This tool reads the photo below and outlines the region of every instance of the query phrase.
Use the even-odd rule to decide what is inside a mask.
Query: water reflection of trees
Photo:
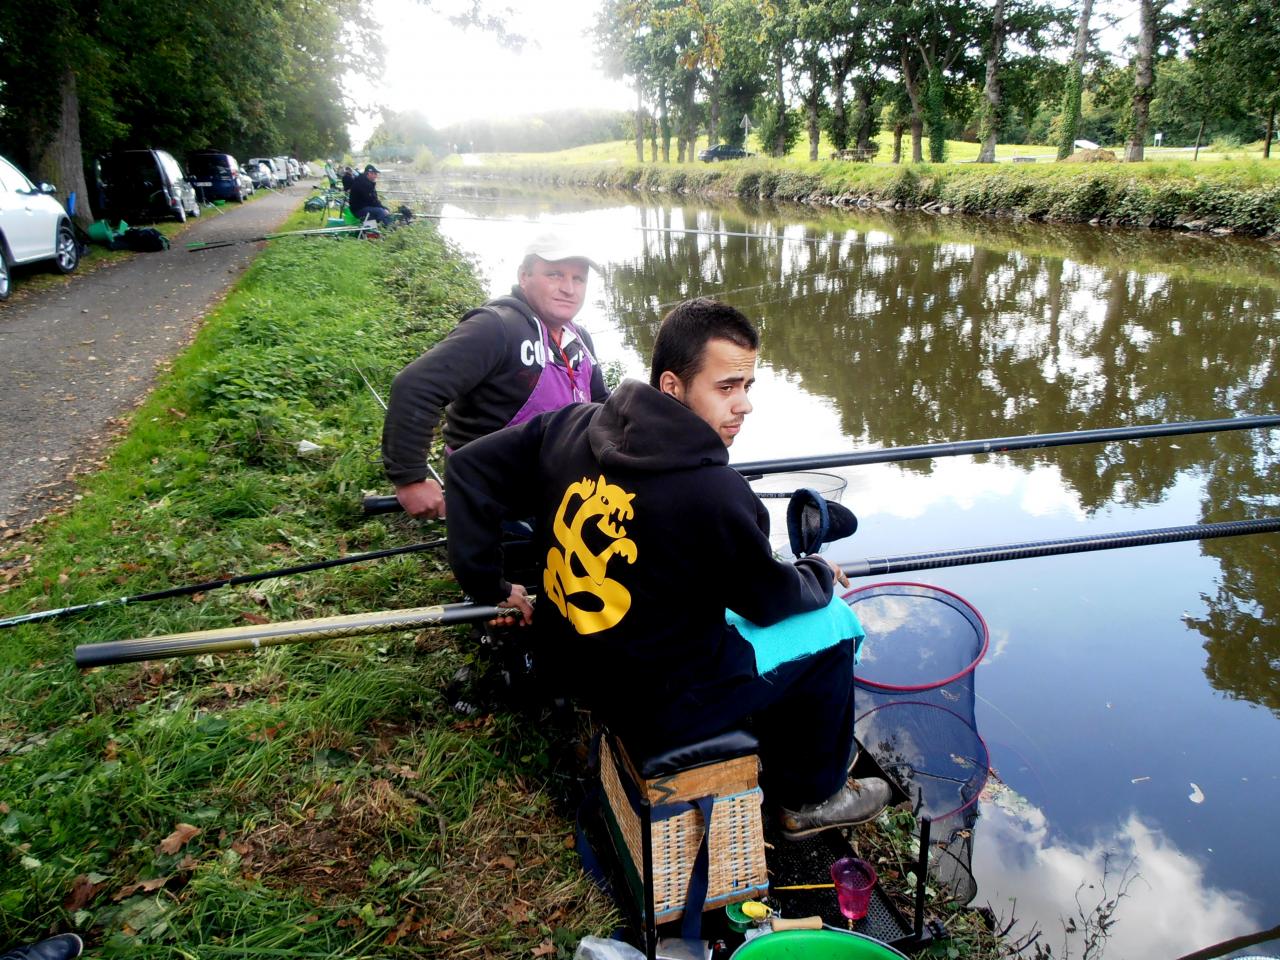
[[[967,238],[951,222],[918,230],[852,217],[819,228],[787,226],[792,242],[669,232],[677,227],[777,234],[780,222],[749,210],[697,212],[652,209],[641,213],[648,227],[641,257],[611,268],[608,295],[631,348],[648,357],[658,320],[670,304],[692,295],[720,295],[759,320],[763,361],[816,396],[830,398],[854,444],[894,445],[1271,412],[1280,409],[1276,337],[1280,323],[1280,285],[1255,245],[1191,246],[1200,266],[1175,263],[1171,239],[1034,228],[1063,238],[1068,256],[1050,254],[1042,234],[1029,253],[1015,245],[1022,227],[980,223]],[[1116,502],[1140,504],[1161,501],[1181,473],[1193,469],[1206,475],[1205,521],[1272,513],[1280,466],[1268,433],[1252,431],[1182,439],[1057,449],[1020,455],[1018,463],[1053,463],[1088,511]],[[1210,613],[1192,625],[1206,636],[1209,681],[1220,690],[1280,712],[1280,601],[1274,536],[1208,542],[1203,548],[1223,565],[1217,595],[1205,598]],[[1212,272],[1242,269],[1221,260],[1233,250],[1262,270],[1255,284],[1219,282]],[[1141,272],[1121,265],[1125,255],[1154,264],[1170,262],[1168,271]],[[927,460],[908,468],[928,472]]]

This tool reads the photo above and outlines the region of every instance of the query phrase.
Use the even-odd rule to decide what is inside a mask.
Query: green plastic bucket
[[[881,941],[856,933],[830,929],[815,930],[787,930],[756,937],[746,942],[732,954],[731,960],[906,960],[905,955]]]
[[[107,220],[96,220],[87,228],[86,233],[92,241],[109,247],[113,239],[122,234],[129,228],[127,223],[120,221],[118,228],[113,229]]]

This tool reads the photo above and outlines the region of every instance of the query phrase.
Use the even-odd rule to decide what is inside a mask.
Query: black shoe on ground
[[[0,955],[0,960],[72,960],[80,955],[83,949],[83,943],[79,935],[67,933],[27,946],[17,947]]]
[[[875,777],[860,779],[850,778],[841,790],[822,802],[802,806],[797,810],[779,809],[779,815],[783,836],[789,840],[797,840],[831,828],[855,826],[873,819],[886,807],[891,796],[891,788],[885,780]]]

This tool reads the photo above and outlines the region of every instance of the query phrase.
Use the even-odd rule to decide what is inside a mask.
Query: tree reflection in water
[[[612,266],[605,296],[629,346],[647,358],[659,319],[670,304],[694,295],[722,296],[760,321],[763,362],[838,409],[842,430],[858,445],[896,445],[1275,412],[1279,409],[1280,264],[1266,245],[1124,231],[911,217],[833,214],[799,224],[770,210],[740,206],[718,210],[639,208],[640,256]],[[1274,514],[1279,468],[1276,432],[1249,432],[1039,451],[1018,455],[1023,469],[1053,465],[1089,514],[1116,503],[1133,506],[1161,502],[1180,475],[1190,472],[1204,479],[1203,522]],[[1275,536],[1254,536],[1202,545],[1222,565],[1217,592],[1205,598],[1209,615],[1188,621],[1206,639],[1206,675],[1215,689],[1280,713],[1280,593]],[[674,232],[680,229],[784,235],[794,242]],[[927,474],[933,465],[925,460],[901,468]]]

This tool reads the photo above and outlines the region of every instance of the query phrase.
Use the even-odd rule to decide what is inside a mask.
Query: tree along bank
[[[1135,165],[1110,163],[885,165],[827,161],[798,166],[778,161],[750,160],[706,165],[524,165],[483,169],[482,176],[561,186],[582,186],[692,195],[716,200],[728,197],[800,202],[820,205],[918,209],[941,213],[964,213],[1070,223],[1086,223],[1223,232],[1270,237],[1280,233],[1280,164],[1228,161],[1198,164],[1184,161]]]

